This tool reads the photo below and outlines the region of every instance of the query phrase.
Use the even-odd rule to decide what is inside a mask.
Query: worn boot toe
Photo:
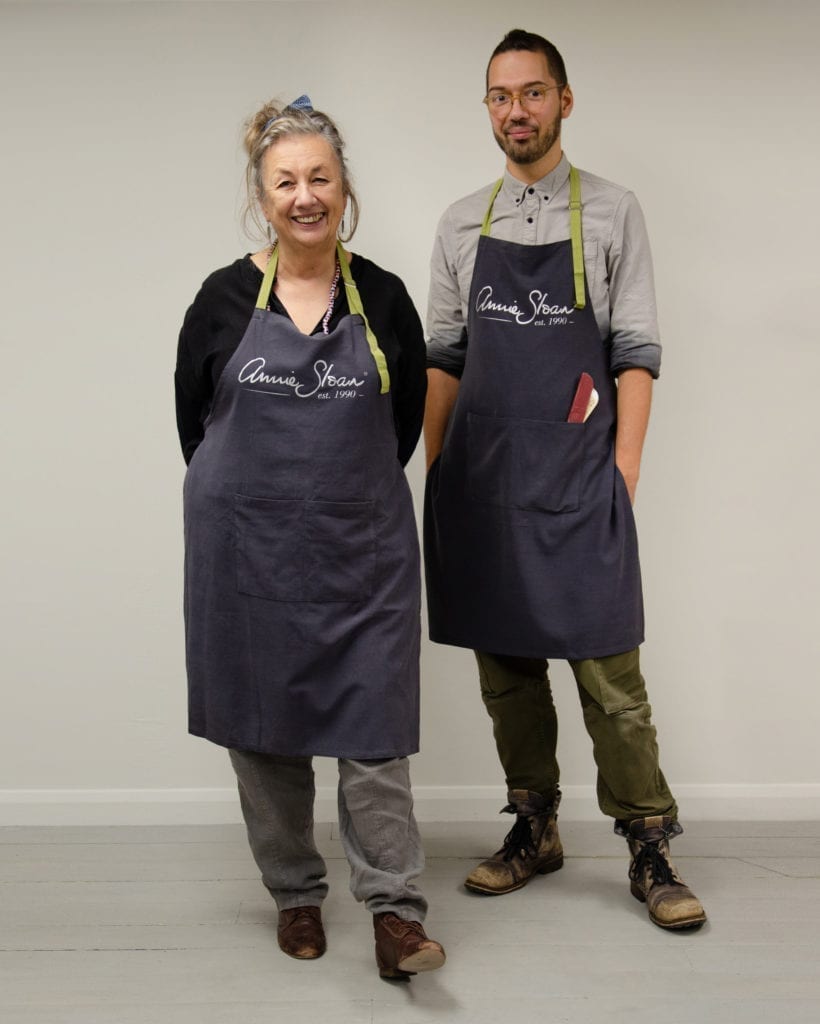
[[[650,920],[659,927],[672,930],[696,929],[706,921],[706,914],[699,900],[685,884],[678,873],[669,853],[669,839],[683,832],[679,824],[668,816],[654,816],[616,824],[616,831],[626,836],[631,855],[629,872],[631,893],[637,899],[646,904]]]
[[[647,904],[649,916],[654,924],[667,929],[694,929],[700,927],[706,920],[706,915],[701,903],[688,887],[682,884],[662,888],[658,892],[658,887],[647,895],[634,882],[631,887],[632,894],[639,900]]]
[[[560,798],[559,792],[551,803],[537,793],[524,790],[512,790],[508,795],[509,803],[501,813],[516,813],[516,822],[505,838],[502,847],[493,856],[477,865],[465,880],[464,885],[468,890],[484,895],[499,895],[512,892],[525,886],[535,874],[545,874],[560,869],[563,864],[563,851],[557,828],[557,809]]]

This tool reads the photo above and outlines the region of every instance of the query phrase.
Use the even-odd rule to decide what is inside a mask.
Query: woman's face
[[[278,141],[265,152],[262,161],[262,209],[283,247],[294,246],[300,248],[331,248],[335,245],[337,230],[345,208],[346,197],[343,192],[341,168],[331,145],[319,135],[292,135]]]

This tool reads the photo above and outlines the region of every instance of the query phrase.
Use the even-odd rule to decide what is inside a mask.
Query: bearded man
[[[548,674],[548,659],[567,658],[574,675],[598,770],[597,801],[629,846],[631,893],[647,905],[650,919],[664,929],[694,928],[706,921],[702,905],[680,878],[669,856],[668,840],[681,832],[676,803],[659,765],[656,735],[638,658],[645,627],[637,539],[632,511],[660,353],[651,258],[643,216],[632,192],[571,166],[561,147],[561,127],[575,105],[563,59],[554,45],[541,36],[515,29],[507,34],[488,61],[485,99],[494,136],[507,160],[500,180],[451,205],[440,221],[432,259],[428,325],[428,388],[425,427],[428,473],[425,501],[425,550],[431,639],[475,650],[482,696],[492,723],[515,823],[498,851],[471,871],[465,886],[487,896],[511,892],[564,864],[556,817],[560,798],[556,716]]]

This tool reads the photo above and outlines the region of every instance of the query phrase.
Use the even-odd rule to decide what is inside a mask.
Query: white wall
[[[271,94],[287,100],[306,90],[342,124],[365,210],[354,248],[403,275],[421,311],[426,304],[427,262],[437,217],[448,202],[497,176],[503,164],[481,105],[484,65],[493,46],[513,24],[544,33],[564,51],[577,101],[563,141],[574,163],[634,188],[644,206],[654,247],[665,354],[637,504],[649,624],[643,662],[660,732],[664,767],[689,816],[809,817],[820,811],[817,491],[818,487],[817,188],[818,7],[810,2],[605,2],[553,5],[521,0],[508,15],[495,0],[334,3],[0,4],[0,229],[2,233],[2,606],[4,711],[0,723],[0,822],[215,820],[236,815],[224,751],[186,736],[181,610],[181,460],[175,435],[171,378],[180,319],[204,275],[249,249],[236,227],[241,175],[239,123]],[[412,765],[422,817],[495,813],[504,789],[468,652],[426,645],[423,654],[423,749]],[[562,727],[560,751],[569,816],[595,816],[592,760],[567,666],[556,665],[554,675]],[[409,470],[417,497],[422,485],[420,453]],[[334,765],[324,763],[319,781],[332,785]]]

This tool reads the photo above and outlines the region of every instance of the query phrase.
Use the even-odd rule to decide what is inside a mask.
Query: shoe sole
[[[421,950],[401,960],[396,967],[388,967],[378,962],[380,978],[391,980],[407,981],[418,973],[435,970],[443,966],[446,959],[444,952],[435,948]]]
[[[539,867],[530,875],[504,889],[494,889],[483,886],[479,883],[473,883],[469,879],[465,880],[464,885],[469,891],[488,896],[501,895],[516,891],[526,886],[535,874],[543,875],[562,869],[564,859],[562,855],[549,861]]]
[[[443,950],[434,949],[422,949],[398,962],[397,969],[405,973],[412,974],[435,970],[443,966],[446,958]]]
[[[288,948],[281,940],[278,943],[280,950],[285,954],[292,958],[300,960],[311,960],[320,958],[326,951],[326,946],[320,947],[311,946],[295,947]]]

